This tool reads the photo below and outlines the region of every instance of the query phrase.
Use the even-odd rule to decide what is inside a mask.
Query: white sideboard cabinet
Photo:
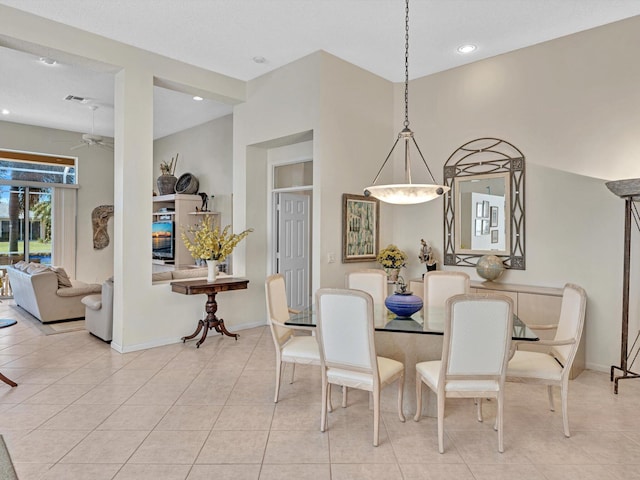
[[[498,293],[510,297],[514,303],[514,310],[521,320],[542,339],[553,339],[555,335],[555,330],[536,330],[535,325],[550,325],[557,324],[559,320],[563,289],[559,288],[489,282],[471,281],[471,293]],[[581,341],[570,374],[571,379],[576,377],[585,369],[585,331],[583,330]],[[421,279],[412,279],[409,283],[409,287],[416,295],[423,296],[423,284]],[[548,351],[550,347],[545,347],[531,343],[520,347],[521,349],[535,351]]]
[[[535,325],[553,325],[558,323],[560,314],[563,289],[559,288],[489,282],[483,282],[471,281],[471,291],[479,293],[488,292],[498,293],[507,295],[514,300],[514,308],[519,318],[542,339],[554,339],[556,330],[536,330]],[[581,340],[570,374],[571,379],[576,377],[585,369],[585,332],[584,329]],[[521,344],[520,349],[535,351],[548,351],[549,347],[540,346],[533,343],[522,346]]]

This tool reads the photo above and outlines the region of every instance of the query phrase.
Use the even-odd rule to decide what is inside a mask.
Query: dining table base
[[[403,395],[403,412],[408,419],[416,414],[416,370],[415,365],[420,362],[432,360],[441,360],[443,335],[421,335],[406,333],[376,331],[374,335],[377,355],[403,362],[405,366],[405,379]],[[437,417],[437,399],[435,394],[423,384],[423,397],[422,416]],[[397,412],[397,390],[393,388],[383,388],[381,392],[381,411]]]

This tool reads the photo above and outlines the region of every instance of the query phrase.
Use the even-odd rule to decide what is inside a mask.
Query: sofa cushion
[[[207,277],[207,268],[190,268],[188,269],[176,270],[172,272],[172,279],[199,278]]]
[[[44,272],[48,270],[48,266],[36,263],[29,263],[25,271],[29,274],[35,274]]]
[[[82,295],[86,296],[87,295],[95,293],[101,293],[101,288],[102,288],[100,284],[88,284],[78,281],[74,281],[72,287],[59,288],[56,292],[57,295],[61,297],[72,297]]]
[[[25,260],[21,260],[13,265],[14,268],[20,271],[25,271],[29,265],[29,263],[24,261]]]
[[[72,283],[67,273],[64,268],[56,266],[51,266],[50,269],[52,271],[56,274],[59,288],[68,287],[73,287]]]
[[[152,276],[152,281],[155,282],[163,281],[172,280],[172,272],[170,271],[164,271],[166,272],[161,272],[153,273]]]

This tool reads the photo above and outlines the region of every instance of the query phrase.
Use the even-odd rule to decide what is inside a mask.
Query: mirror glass
[[[444,197],[444,265],[474,266],[480,257],[488,254],[497,255],[508,269],[525,269],[525,231],[524,200],[525,158],[515,146],[503,140],[492,138],[480,138],[467,143],[456,150],[449,158],[444,167],[444,183],[452,189]]]
[[[456,251],[463,253],[473,253],[479,251],[484,251],[488,253],[505,255],[509,253],[509,222],[505,221],[509,218],[508,183],[508,175],[504,173],[473,176],[472,178],[464,177],[455,179],[456,196],[455,200],[456,222],[456,231],[461,232],[456,237]]]

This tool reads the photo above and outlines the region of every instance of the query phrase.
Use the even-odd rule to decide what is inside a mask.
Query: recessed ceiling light
[[[203,101],[203,97],[197,96],[193,96],[193,100],[196,101]]]
[[[262,64],[266,62],[266,61],[265,57],[259,56],[254,56],[253,59],[254,62],[260,64]]]
[[[40,57],[39,61],[44,64],[47,65],[52,66],[57,64],[57,61],[49,57]]]
[[[2,109],[1,111],[2,115],[9,115],[10,113],[11,112],[7,109]]]
[[[465,54],[471,53],[472,52],[476,50],[476,45],[470,44],[464,44],[466,45],[462,45],[457,48],[458,53]]]

